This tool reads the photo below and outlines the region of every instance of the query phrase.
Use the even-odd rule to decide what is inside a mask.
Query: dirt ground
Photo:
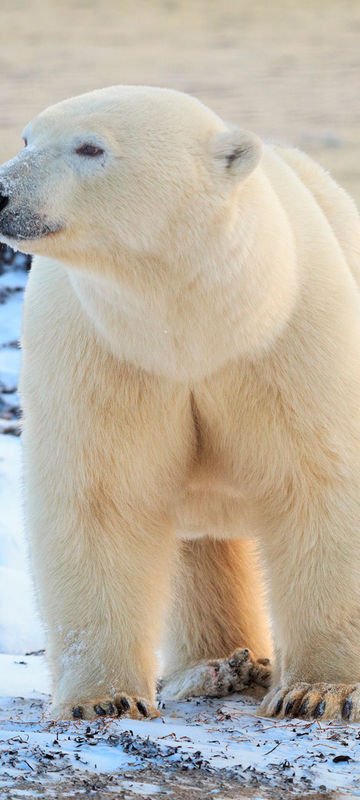
[[[0,698],[0,797],[4,800],[20,800],[25,797],[35,800],[40,797],[62,800],[90,797],[94,800],[168,800],[202,800],[214,796],[218,800],[353,800],[360,797],[359,781],[349,781],[342,769],[356,771],[358,767],[356,750],[357,730],[335,723],[327,728],[315,723],[315,735],[312,724],[305,721],[290,722],[276,729],[276,723],[258,720],[257,747],[270,748],[267,761],[252,759],[246,768],[246,745],[242,752],[242,763],[220,760],[221,767],[216,765],[220,753],[231,755],[226,738],[226,726],[234,726],[233,736],[246,743],[252,736],[250,730],[255,709],[240,697],[228,701],[205,698],[190,704],[167,704],[158,740],[147,729],[142,735],[141,728],[145,723],[103,721],[51,723],[44,717],[49,696],[41,692],[31,692],[29,697]],[[199,750],[186,747],[186,741],[195,736],[200,719],[211,728],[212,743],[216,745],[214,760],[198,738]],[[13,661],[13,670],[24,670],[30,661]],[[287,745],[283,727],[296,734]],[[162,734],[176,718],[175,733]],[[308,754],[304,768],[298,768],[306,750]],[[334,751],[339,762],[349,762],[349,766],[334,764]],[[30,683],[25,675],[25,694]],[[8,671],[10,656],[7,667],[3,664],[4,673]],[[330,788],[344,785],[343,790]],[[269,727],[274,730],[269,740]]]
[[[1,4],[0,94],[1,98],[0,163],[14,155],[21,145],[21,131],[26,122],[44,107],[72,95],[113,83],[142,83],[173,87],[193,93],[226,118],[266,137],[300,146],[320,161],[360,201],[360,91],[360,2],[354,0],[207,0],[63,0],[14,0]]]
[[[163,800],[168,797],[172,800],[203,800],[209,796],[222,800],[292,800],[345,800],[358,800],[355,796],[343,795],[338,792],[299,794],[286,789],[282,791],[265,789],[254,784],[254,788],[242,787],[240,782],[226,777],[208,776],[198,772],[185,773],[181,770],[165,770],[150,768],[136,773],[128,771],[120,776],[115,774],[83,773],[68,770],[66,774],[61,780],[51,781],[51,772],[46,781],[35,779],[25,783],[20,779],[11,782],[11,788],[9,794],[4,789],[3,800],[21,800],[25,797],[35,800],[41,796],[55,800],[76,800],[85,796],[95,800]]]

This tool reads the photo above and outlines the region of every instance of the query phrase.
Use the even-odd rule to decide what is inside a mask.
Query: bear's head
[[[168,249],[194,253],[211,231],[231,199],[258,163],[262,147],[256,136],[227,126],[219,117],[195,99],[178,91],[140,86],[118,86],[96,91],[67,100],[47,109],[26,126],[23,136],[25,147],[15,158],[0,168],[0,240],[26,253],[47,255],[76,265],[84,259],[95,265],[97,253],[117,257],[120,251],[163,258]]]

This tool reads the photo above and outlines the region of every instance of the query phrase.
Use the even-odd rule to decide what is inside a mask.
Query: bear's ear
[[[211,155],[218,171],[235,178],[244,179],[255,169],[260,159],[262,152],[262,144],[259,138],[253,133],[234,128],[216,133],[211,140]]]

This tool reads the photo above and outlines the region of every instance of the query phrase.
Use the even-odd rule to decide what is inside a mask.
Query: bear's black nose
[[[0,212],[6,207],[9,201],[9,197],[6,194],[3,186],[0,183]]]

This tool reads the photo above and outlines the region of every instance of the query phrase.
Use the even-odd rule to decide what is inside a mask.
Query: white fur
[[[276,653],[276,680],[288,691],[299,682],[356,685],[360,680],[360,376],[359,220],[353,202],[320,168],[300,152],[261,147],[256,136],[232,130],[196,100],[176,92],[146,87],[113,87],[61,103],[43,112],[27,129],[29,148],[0,170],[0,180],[5,183],[14,204],[21,201],[30,222],[35,212],[61,231],[23,243],[21,248],[37,254],[25,298],[21,387],[24,410],[25,510],[40,604],[48,629],[48,650],[54,681],[54,715],[67,716],[74,704],[125,693],[154,700],[154,654],[172,578],[172,601],[166,636],[167,677],[210,659],[225,658],[237,647],[250,647],[256,657],[269,655],[270,643],[260,585],[260,571],[249,538],[257,540],[268,579]],[[86,160],[74,151],[85,140],[102,145],[104,155]]]

